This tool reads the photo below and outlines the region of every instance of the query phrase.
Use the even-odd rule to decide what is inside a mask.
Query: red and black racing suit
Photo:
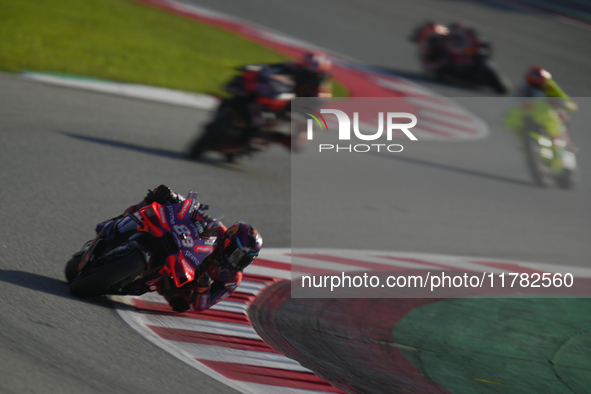
[[[174,310],[178,312],[183,312],[188,310],[197,311],[204,311],[226,298],[234,292],[242,280],[243,273],[237,270],[225,269],[222,264],[220,246],[220,241],[214,250],[202,263],[199,270],[200,274],[192,281],[178,288],[173,285],[168,289],[164,288],[164,282],[159,274],[146,279],[145,282],[131,289],[129,295],[140,295],[150,291],[155,291],[164,296]],[[128,208],[120,217],[136,212],[140,209],[155,202],[165,205],[178,203],[184,201],[184,197],[174,192],[165,185],[161,185],[153,191],[150,191],[143,201]],[[228,228],[220,221],[211,217],[202,211],[196,211],[193,215],[192,219],[200,222],[202,227],[209,237],[216,237],[221,241]],[[95,231],[99,232],[109,221],[98,223]]]

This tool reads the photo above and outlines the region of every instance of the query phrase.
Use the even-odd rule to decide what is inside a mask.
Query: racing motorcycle
[[[575,150],[570,146],[565,138],[551,138],[543,127],[532,123],[522,135],[523,139],[526,160],[530,174],[537,185],[541,187],[548,187],[555,183],[559,188],[570,189],[576,185],[578,177],[578,168]]]
[[[110,294],[117,295],[140,294],[157,288],[167,290],[173,285],[178,288],[198,277],[204,270],[200,264],[213,252],[218,240],[197,221],[190,219],[197,210],[207,212],[211,209],[212,215],[219,219],[223,218],[223,214],[216,208],[201,204],[196,200],[197,194],[191,191],[186,200],[177,204],[163,205],[156,202],[124,217],[113,219],[105,224],[93,240],[89,242],[66,263],[65,275],[73,295],[79,297],[88,297]]]
[[[226,85],[225,90],[234,95],[222,101],[214,115],[213,120],[205,126],[202,133],[192,145],[189,151],[189,158],[194,160],[199,159],[206,151],[213,151],[224,155],[228,162],[232,162],[238,157],[268,148],[271,144],[278,144],[291,149],[293,139],[297,141],[297,136],[292,137],[290,131],[289,116],[290,112],[284,110],[289,107],[289,101],[295,97],[295,81],[290,76],[279,74],[265,74],[262,67],[249,65],[236,70],[242,73],[235,77]],[[257,78],[256,92],[244,88],[245,80]],[[256,76],[251,75],[256,72]]]
[[[262,111],[257,115],[263,124],[252,131],[247,141],[242,140],[247,123],[242,110],[236,108],[235,101],[230,98],[221,102],[211,122],[205,126],[202,133],[191,146],[189,153],[189,158],[195,160],[200,158],[205,152],[210,151],[222,154],[228,162],[233,162],[239,157],[248,155],[268,148],[275,143],[290,149],[293,142],[298,140],[299,136],[291,136],[289,121],[279,118],[276,113],[269,111]],[[281,93],[274,98],[278,100],[289,100],[296,96],[290,93]]]
[[[492,49],[490,43],[477,39],[460,51],[453,51],[448,42],[454,38],[447,36],[440,36],[430,40],[428,53],[425,57],[425,59],[437,60],[440,65],[429,72],[435,78],[439,80],[455,83],[489,87],[499,94],[506,94],[511,91],[512,85],[510,81],[499,69],[495,62],[491,61]],[[423,61],[424,69],[428,65]]]

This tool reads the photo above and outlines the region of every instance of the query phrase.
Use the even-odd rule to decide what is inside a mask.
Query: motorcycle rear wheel
[[[555,182],[557,186],[563,189],[568,189],[566,190],[572,189],[576,186],[577,182],[577,174],[576,170],[563,169],[561,173],[554,178]]]
[[[543,162],[540,156],[540,147],[537,140],[528,136],[526,136],[524,140],[525,144],[526,159],[530,173],[536,185],[540,187],[548,187],[552,185],[552,180],[551,171],[548,165]]]
[[[219,139],[218,136],[220,129],[216,124],[218,122],[214,121],[206,126],[204,131],[202,135],[195,141],[190,150],[189,154],[189,158],[195,160],[199,159],[204,153],[213,148]]]
[[[227,153],[229,154],[225,154],[226,161],[229,163],[235,163],[237,159],[237,155],[233,153]]]
[[[129,253],[121,257],[108,262],[103,266],[97,269],[93,269],[89,266],[89,271],[86,275],[84,271],[70,283],[70,290],[73,295],[77,297],[89,297],[107,294],[108,290],[131,278],[140,274],[145,270],[147,264],[143,254],[138,250],[131,247]]]

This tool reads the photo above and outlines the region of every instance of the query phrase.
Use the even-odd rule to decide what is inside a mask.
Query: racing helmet
[[[435,24],[433,27],[433,33],[437,35],[448,35],[450,31],[449,30],[445,25],[441,24]]]
[[[532,66],[527,70],[525,77],[527,82],[531,85],[535,87],[542,88],[546,85],[547,81],[551,80],[552,78],[551,74],[543,68],[538,66]]]
[[[414,35],[413,40],[420,42],[424,41],[435,35],[441,36],[446,35],[450,32],[447,27],[441,24],[431,21],[427,21],[421,26],[416,29]]]
[[[309,71],[314,72],[321,73],[325,73],[330,71],[332,67],[332,62],[328,58],[323,52],[307,52],[298,63],[299,66]]]
[[[252,226],[244,222],[239,221],[230,227],[224,235],[222,239],[221,246],[222,264],[227,268],[233,269],[241,271],[254,261],[259,254],[263,243],[262,238],[257,230]]]

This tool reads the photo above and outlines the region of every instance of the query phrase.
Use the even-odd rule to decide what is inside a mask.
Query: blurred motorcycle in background
[[[332,97],[332,90],[329,83],[331,64],[325,54],[318,52],[308,52],[298,61],[273,64],[247,65],[238,69],[240,74],[236,76],[226,85],[225,90],[232,96],[222,100],[211,122],[204,127],[204,131],[191,147],[189,153],[191,159],[199,159],[206,151],[220,152],[230,162],[241,156],[265,149],[275,143],[293,151],[301,151],[306,143],[304,132],[291,132],[290,122],[291,116],[291,99],[298,97]]]
[[[444,25],[432,22],[427,22],[415,28],[409,39],[417,44],[419,49],[419,58],[426,74],[438,80],[461,84],[465,84],[489,87],[499,94],[506,94],[511,91],[512,85],[508,78],[500,71],[495,63],[491,60],[492,52],[492,45],[479,37],[476,30],[461,23],[453,23],[448,27]]]
[[[217,109],[211,122],[206,125],[203,132],[190,148],[189,157],[194,160],[200,158],[207,151],[217,152],[225,156],[227,162],[233,162],[237,158],[268,148],[271,144],[278,144],[290,149],[292,142],[292,138],[290,130],[288,107],[291,99],[295,97],[293,90],[293,83],[287,78],[275,77],[269,82],[264,96],[246,97],[236,95],[232,97],[223,99]]]
[[[570,189],[576,185],[578,177],[578,168],[576,155],[577,149],[572,142],[568,128],[569,117],[560,102],[566,99],[556,97],[549,98],[535,98],[521,99],[521,103],[509,109],[504,119],[506,127],[516,134],[517,139],[521,142],[521,148],[524,152],[527,166],[534,181],[539,187],[548,187],[554,184],[561,188]]]

